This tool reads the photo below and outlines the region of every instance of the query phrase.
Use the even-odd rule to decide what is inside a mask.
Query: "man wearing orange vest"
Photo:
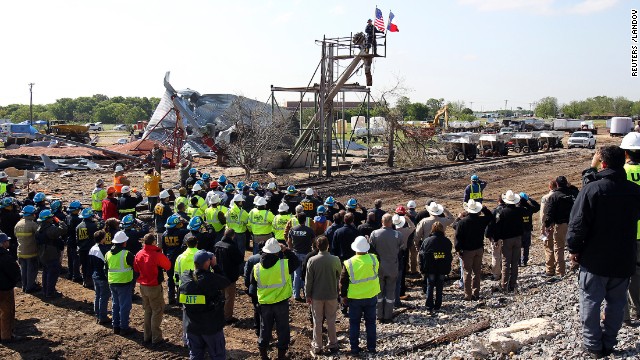
[[[124,174],[124,169],[122,165],[118,165],[115,167],[114,182],[114,186],[116,190],[116,195],[119,195],[123,186],[130,186],[131,184],[129,180]]]

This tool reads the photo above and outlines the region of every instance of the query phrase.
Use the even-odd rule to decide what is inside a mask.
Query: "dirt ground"
[[[63,274],[57,288],[64,295],[61,299],[46,300],[39,294],[25,294],[16,289],[17,323],[16,334],[29,338],[19,342],[0,346],[0,359],[183,359],[189,357],[181,339],[182,330],[181,311],[177,306],[167,306],[162,326],[164,335],[170,342],[156,349],[144,345],[142,331],[143,313],[140,300],[134,302],[131,317],[131,326],[138,331],[127,337],[114,335],[110,328],[97,325],[91,312],[94,292],[65,279]],[[438,179],[425,181],[419,176],[384,180],[389,183],[377,190],[368,186],[356,192],[343,193],[336,183],[336,192],[341,200],[356,196],[365,206],[371,206],[375,198],[383,198],[385,210],[392,211],[399,204],[406,205],[407,200],[416,200],[421,209],[429,198],[444,204],[454,215],[461,211],[462,193],[471,173],[476,173],[489,183],[484,195],[488,207],[493,208],[497,197],[507,190],[524,191],[537,200],[548,191],[548,181],[562,174],[579,186],[581,171],[588,166],[594,151],[583,149],[557,151],[549,160],[530,163],[524,160],[499,167],[472,165],[461,170],[451,169],[440,175]],[[241,278],[236,285],[239,291],[235,306],[235,315],[241,321],[224,329],[229,359],[258,359],[256,338],[252,325],[252,309],[250,299],[243,293],[245,289]],[[80,197],[87,203],[95,180],[99,174],[87,171],[74,173],[73,178],[61,178],[55,173],[43,174],[41,183],[33,187],[69,199]],[[291,302],[291,322],[292,342],[290,354],[296,359],[309,358],[311,328],[307,305]],[[348,321],[338,314],[338,335],[341,346],[346,349],[348,342]],[[544,260],[541,242],[533,240],[531,263],[542,264]],[[176,171],[166,171],[165,183],[173,183],[177,178]],[[598,136],[599,144],[620,142],[607,136]],[[133,183],[140,187],[142,174],[138,173],[131,176]],[[409,279],[410,288],[419,287],[419,279]],[[216,175],[218,170],[203,164],[203,168]],[[110,173],[102,173],[103,179],[110,181]],[[241,172],[232,172],[226,174],[240,176]],[[537,221],[534,234],[540,230]],[[485,253],[485,265],[489,257]]]

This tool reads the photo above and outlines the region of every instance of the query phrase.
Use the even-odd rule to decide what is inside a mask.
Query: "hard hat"
[[[166,222],[165,227],[169,228],[173,228],[180,223],[180,216],[176,214],[170,215]]]
[[[110,186],[109,188],[108,186],[107,193],[108,194],[114,194],[116,192],[116,188],[112,186]]]
[[[115,244],[119,244],[127,242],[128,238],[128,237],[124,231],[118,231],[114,236],[112,240],[112,243]]]
[[[51,210],[54,214],[55,213],[61,208],[62,204],[63,203],[59,200],[54,200],[50,205]]]
[[[264,253],[271,254],[276,254],[280,252],[281,251],[281,247],[279,242],[274,238],[271,238],[266,241],[264,246],[262,250]]]
[[[267,187],[268,190],[275,190],[277,189],[277,185],[273,182],[272,182],[268,184]]]
[[[104,180],[103,179],[99,179],[97,180],[96,181],[96,186],[100,186],[104,184]]]
[[[236,194],[232,200],[234,202],[243,202],[244,200],[244,196],[241,194]]]
[[[208,186],[212,189],[214,189],[218,187],[219,185],[220,184],[216,181],[214,180],[210,182],[210,186]]]
[[[287,191],[288,194],[293,194],[297,193],[297,191],[294,185],[289,185],[291,186],[288,186],[286,191]]]
[[[335,203],[335,199],[331,196],[330,196],[326,198],[324,204],[330,207],[332,207]]]
[[[356,199],[354,198],[352,198],[348,200],[346,205],[347,205],[348,208],[355,209],[357,205],[358,204]]]
[[[209,200],[209,204],[217,204],[221,202],[221,199],[219,195],[217,194],[213,194]]]
[[[206,181],[206,180],[210,179],[210,174],[208,173],[203,173],[202,175],[202,179]]]
[[[205,184],[203,180],[199,180],[195,182],[197,183],[195,184],[201,185],[199,186],[204,187],[204,183]]]
[[[161,199],[169,198],[170,196],[169,192],[166,190],[162,190],[164,191],[160,192],[159,197]]]
[[[631,132],[624,136],[622,140],[620,147],[623,149],[628,150],[640,150],[640,133],[636,132]]]
[[[529,199],[528,195],[524,192],[520,192],[519,194],[520,198],[524,199],[525,201],[529,200]]]
[[[192,192],[196,192],[202,190],[202,186],[200,184],[196,183],[192,188]]]
[[[236,188],[241,191],[245,185],[245,182],[243,181],[241,181],[237,183]]]
[[[314,194],[314,190],[312,188],[308,188],[305,190],[305,194],[308,196],[312,196]]]
[[[53,217],[53,216],[52,212],[48,209],[46,209],[41,211],[38,218],[38,222],[43,222]]]
[[[85,219],[92,217],[94,214],[92,209],[90,208],[86,208],[84,209],[83,209],[79,216],[80,218]]]
[[[33,199],[34,202],[37,203],[41,202],[46,200],[46,197],[44,193],[40,192],[36,193]]]
[[[131,190],[130,186],[123,186],[121,189],[121,193],[124,194],[129,193]]]
[[[257,190],[260,186],[260,185],[257,181],[253,181],[255,182],[252,182],[250,186],[252,190]]]
[[[8,177],[6,173],[7,172],[1,171],[0,172],[0,178],[6,178]]]
[[[122,165],[117,165],[115,168],[115,172],[120,172],[124,171],[124,169]]]
[[[235,189],[233,185],[231,184],[227,184],[226,186],[225,184],[224,191],[228,193],[235,191]]]
[[[82,209],[82,205],[80,201],[76,200],[75,200],[71,202],[68,207],[68,211],[73,212],[71,211]]]
[[[325,214],[326,212],[326,207],[321,205],[319,207],[318,205],[317,211],[316,209],[317,213],[318,214]]]
[[[5,208],[9,206],[13,205],[14,199],[11,197],[6,197],[5,199],[4,197],[0,203],[0,209]]]
[[[370,247],[370,245],[365,236],[358,236],[353,242],[351,245],[352,250],[356,252],[364,252],[362,253],[369,251]]]
[[[135,223],[135,219],[133,215],[131,214],[129,214],[123,217],[120,224],[121,228],[125,228],[125,229],[130,227]]]
[[[197,170],[196,168],[192,168],[189,170],[189,174],[192,175],[193,175],[197,174]]]
[[[188,230],[192,230],[196,231],[199,230],[202,225],[202,220],[200,216],[194,216],[190,221],[187,227]]]
[[[415,209],[417,206],[416,202],[414,200],[410,200],[407,204],[407,208],[411,209]]]
[[[289,210],[289,205],[284,202],[279,203],[278,212],[288,212]]]
[[[36,210],[35,207],[31,205],[28,205],[23,208],[21,213],[19,214],[24,217],[35,215],[34,214]]]
[[[475,174],[473,174],[470,179],[472,180],[470,181],[474,181],[474,182],[479,180],[479,177]]]
[[[218,181],[218,182],[222,183],[226,183],[227,179],[227,177],[223,174],[219,176]]]
[[[406,215],[406,208],[403,206],[401,205],[396,208],[395,213],[399,215]]]
[[[254,199],[254,205],[259,206],[263,206],[267,204],[267,202],[265,198],[259,196]]]

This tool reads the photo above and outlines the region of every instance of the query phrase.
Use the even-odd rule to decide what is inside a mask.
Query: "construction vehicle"
[[[506,146],[506,142],[510,139],[511,135],[493,134],[482,134],[479,138],[478,148],[479,152],[479,156],[484,157],[491,157],[504,156],[508,155],[508,149]]]
[[[442,125],[440,119],[440,117],[444,115],[444,128],[448,130],[449,124],[449,118],[448,105],[444,105],[441,109],[437,111],[436,115],[434,116],[434,120],[432,124],[428,124],[428,126],[431,125],[434,127],[441,127]]]
[[[441,140],[445,147],[445,152],[447,160],[452,161],[456,161],[475,160],[477,156],[479,139],[479,135],[474,133],[470,133],[450,133],[441,135]]]
[[[517,153],[524,153],[535,152],[539,151],[539,144],[538,140],[539,134],[534,132],[528,132],[526,133],[522,132],[520,133],[514,133],[512,138],[513,146],[513,151]]]
[[[559,148],[563,148],[562,140],[564,136],[564,131],[544,131],[539,133],[538,144],[539,142],[539,148],[543,151],[547,151]]]
[[[89,125],[80,125],[68,124],[63,120],[52,120],[48,122],[48,134],[54,135],[58,137],[86,144],[88,144],[91,142],[91,138],[89,134]]]

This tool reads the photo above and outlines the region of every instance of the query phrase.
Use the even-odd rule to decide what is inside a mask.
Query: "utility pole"
[[[33,125],[33,105],[32,100],[33,96],[32,95],[33,91],[32,90],[34,83],[29,83],[30,99],[30,125]]]
[[[475,102],[471,101],[470,102],[470,108],[473,112],[473,103]]]

